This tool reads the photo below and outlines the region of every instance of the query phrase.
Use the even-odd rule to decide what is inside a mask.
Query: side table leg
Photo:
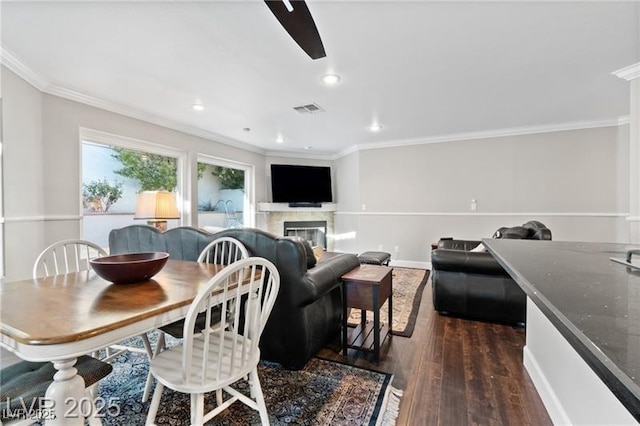
[[[374,325],[373,331],[374,337],[374,359],[377,364],[380,359],[380,314],[379,291],[379,286],[376,286],[373,292],[373,303]]]
[[[342,344],[343,354],[346,358],[348,349],[347,334],[347,326],[349,309],[347,305],[347,292],[346,288],[347,284],[344,282],[342,282],[342,288],[343,298],[342,303],[343,307],[342,324]]]
[[[391,340],[392,336],[392,328],[393,322],[392,318],[393,310],[393,288],[392,279],[390,282],[390,293],[388,299],[388,336]]]
[[[55,414],[55,419],[46,419],[45,426],[60,425],[77,425],[82,426],[84,423],[84,418],[80,412],[85,394],[85,386],[83,378],[77,374],[77,369],[73,367],[78,360],[75,358],[52,362],[57,371],[54,376],[54,380],[49,386],[46,392],[46,400],[47,408],[52,408]]]

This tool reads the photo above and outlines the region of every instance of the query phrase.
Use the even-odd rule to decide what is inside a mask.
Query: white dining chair
[[[241,241],[230,237],[220,237],[209,243],[199,254],[197,261],[207,263],[227,266],[239,260],[245,259],[249,257],[248,251]],[[183,338],[183,330],[184,320],[180,320],[160,328],[161,332],[153,356],[155,356],[161,351],[165,349],[166,340],[164,332],[177,339]],[[153,379],[151,373],[149,373],[143,394],[142,401],[147,401],[151,391]],[[200,316],[195,325],[196,329],[201,329],[205,320],[204,316]]]
[[[244,245],[237,239],[229,237],[220,237],[209,243],[201,252],[197,260],[198,262],[202,262],[221,265],[229,265],[239,260],[250,257],[248,251]]]
[[[91,268],[90,260],[99,257],[106,256],[107,252],[101,247],[90,241],[75,239],[67,239],[52,244],[44,249],[35,260],[32,273],[33,278],[50,276],[90,270]]]
[[[50,245],[43,250],[36,259],[34,263],[32,272],[33,278],[44,277],[69,273],[87,271],[91,269],[90,259],[106,256],[107,252],[100,246],[88,240],[76,239],[67,239],[56,242]],[[107,362],[128,351],[142,353],[146,354],[149,358],[153,356],[153,351],[147,335],[143,334],[139,336],[142,340],[143,348],[117,344],[105,348],[106,354],[102,360]]]
[[[183,343],[162,352],[152,359],[150,370],[158,382],[149,409],[147,424],[153,424],[161,401],[163,391],[165,387],[191,395],[191,425],[202,425],[238,400],[258,412],[263,425],[269,425],[268,415],[257,371],[260,355],[259,340],[276,299],[280,284],[280,276],[274,264],[263,258],[251,257],[233,263],[214,276],[193,301],[185,319],[183,330]],[[204,414],[204,394],[214,391],[217,395],[217,407]],[[242,379],[249,382],[251,396],[247,396],[230,386]],[[206,314],[206,327],[199,332],[193,329],[200,313]],[[214,313],[217,308],[221,313],[219,321]],[[232,319],[227,316],[228,312],[234,312]],[[228,399],[223,400],[223,391]],[[229,322],[235,326],[226,327]]]

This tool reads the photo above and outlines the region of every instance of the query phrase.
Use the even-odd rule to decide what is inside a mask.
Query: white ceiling
[[[43,91],[78,99],[231,144],[247,144],[262,152],[288,152],[331,156],[359,146],[416,142],[498,130],[613,122],[629,114],[629,83],[610,74],[614,71],[640,61],[640,2],[529,2],[337,1],[319,0],[307,2],[324,42],[328,57],[313,61],[295,44],[261,0],[244,1],[152,2],[58,2],[4,1],[1,6],[3,62],[33,77]],[[300,115],[292,107],[315,102],[325,110],[324,114]],[[328,87],[321,82],[321,75],[333,71],[343,76],[339,85]],[[384,128],[376,134],[367,129],[376,119]],[[207,109],[196,113],[191,106],[200,101]],[[275,142],[279,134],[286,140],[281,145]]]

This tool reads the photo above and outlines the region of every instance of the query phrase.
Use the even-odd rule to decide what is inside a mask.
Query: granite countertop
[[[636,245],[595,243],[494,239],[486,239],[482,242],[532,300],[636,419],[640,419],[640,270],[630,268],[610,260],[613,256],[624,260],[627,250],[640,247]]]

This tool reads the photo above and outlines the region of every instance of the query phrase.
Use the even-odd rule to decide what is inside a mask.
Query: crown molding
[[[321,160],[333,161],[335,155],[329,154],[314,154],[307,151],[266,151],[264,154],[267,156],[275,157],[292,158],[302,159]]]
[[[3,47],[0,47],[0,63],[17,75],[22,78],[37,89],[43,91],[49,85],[49,81],[45,80],[27,66],[12,53]]]
[[[408,139],[358,145],[349,148],[337,154],[333,159],[337,159],[356,151],[365,150],[428,144],[471,140],[486,139],[492,138],[556,132],[588,129],[606,127],[611,127],[628,124],[630,120],[628,116],[624,116],[613,119],[559,123],[535,126],[529,126],[481,131],[452,134],[421,138]]]
[[[629,81],[640,77],[640,62],[639,62],[612,72],[613,75],[622,79]]]
[[[355,152],[358,152],[360,149],[358,145],[354,145],[340,152],[333,156],[332,160],[336,160],[343,157]]]

